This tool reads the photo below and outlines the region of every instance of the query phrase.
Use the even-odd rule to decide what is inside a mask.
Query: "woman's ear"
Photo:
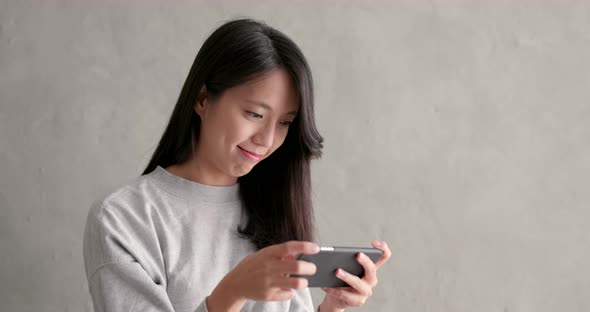
[[[204,84],[200,91],[194,104],[194,109],[197,114],[202,118],[203,118],[206,112],[207,108],[207,91],[205,86]]]

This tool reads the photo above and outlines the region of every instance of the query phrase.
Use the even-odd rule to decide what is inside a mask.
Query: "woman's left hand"
[[[356,258],[359,263],[363,266],[365,273],[362,279],[347,272],[341,269],[336,273],[338,278],[345,282],[352,287],[329,288],[321,288],[326,294],[325,298],[320,307],[321,312],[337,311],[349,307],[359,307],[365,304],[366,300],[372,295],[372,290],[377,285],[378,281],[376,273],[377,269],[390,258],[391,253],[387,245],[384,241],[373,241],[372,245],[384,252],[378,261],[374,263],[364,253],[359,253]]]

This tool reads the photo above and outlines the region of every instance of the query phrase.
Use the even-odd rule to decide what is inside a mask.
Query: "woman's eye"
[[[247,110],[247,114],[252,117],[255,118],[262,118],[263,116],[254,112],[248,111]]]
[[[290,126],[292,123],[291,121],[283,121],[285,122],[281,122],[280,124],[286,127]]]

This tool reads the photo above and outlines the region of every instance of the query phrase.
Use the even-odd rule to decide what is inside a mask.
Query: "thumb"
[[[270,254],[279,258],[283,259],[283,257],[292,257],[293,260],[295,255],[302,254],[314,254],[318,253],[320,249],[318,245],[312,242],[300,241],[289,241],[284,243],[276,245],[271,246],[268,251]]]

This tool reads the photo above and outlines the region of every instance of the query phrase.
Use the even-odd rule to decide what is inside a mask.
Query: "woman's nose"
[[[272,125],[272,123],[267,123],[264,127],[260,128],[260,129],[256,134],[254,141],[257,144],[266,147],[271,147],[273,143],[274,139],[274,133],[275,129]]]

